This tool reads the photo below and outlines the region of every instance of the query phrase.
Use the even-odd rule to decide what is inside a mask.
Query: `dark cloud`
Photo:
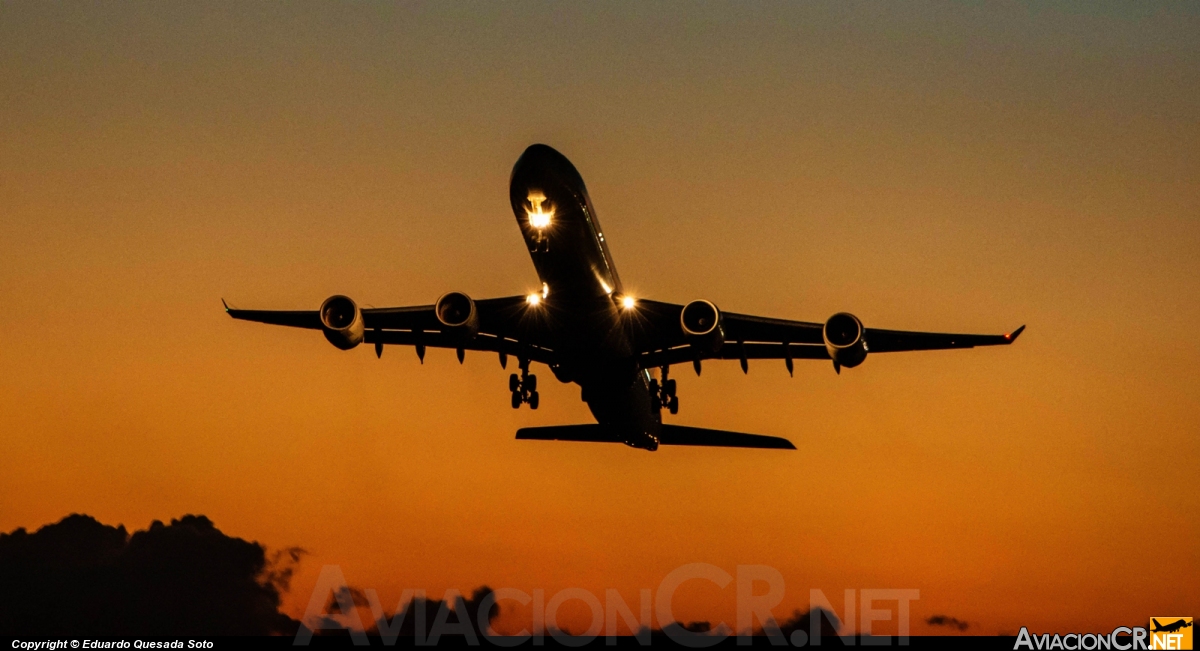
[[[156,520],[148,529],[129,534],[123,526],[109,527],[86,515],[72,515],[30,534],[24,528],[0,536],[0,635],[43,636],[91,635],[100,636],[258,635],[295,633],[299,623],[279,611],[280,601],[302,552],[297,548],[275,551],[269,558],[263,545],[225,535],[205,516],[187,515],[166,525]]]
[[[401,635],[413,635],[415,623],[419,617],[424,617],[424,631],[432,631],[440,610],[445,609],[449,611],[443,615],[446,623],[453,624],[465,621],[461,617],[461,613],[465,612],[474,631],[481,635],[486,631],[488,626],[498,617],[500,610],[499,606],[493,602],[486,617],[481,617],[482,603],[493,591],[490,587],[482,586],[474,591],[470,597],[464,597],[460,603],[450,604],[442,600],[434,600],[413,598],[401,613],[402,619],[399,629]],[[397,623],[394,614],[389,621],[380,620],[375,622],[375,630],[397,630]]]
[[[330,597],[329,604],[326,612],[337,613],[341,611],[340,604],[345,603],[351,603],[355,606],[364,607],[369,607],[370,603],[366,595],[361,589],[349,586],[340,586]]]
[[[477,641],[484,637],[489,626],[500,613],[500,607],[492,599],[485,616],[483,612],[484,602],[494,592],[487,586],[479,587],[468,597],[458,596],[451,602],[414,596],[396,612],[388,613],[377,602],[374,606],[382,615],[362,630],[337,615],[348,615],[350,610],[370,612],[373,606],[366,592],[353,586],[340,586],[333,590],[322,614],[316,620],[303,627],[297,640],[305,645],[312,635],[340,637],[353,636],[360,643],[371,638],[379,638],[386,644],[394,644],[398,638],[414,639],[419,629],[425,639],[442,638],[471,641]]]
[[[960,620],[954,617],[945,615],[934,615],[925,620],[925,623],[931,626],[937,626],[953,628],[961,631],[965,631],[971,626],[968,622]]]
[[[784,635],[790,637],[793,631],[800,630],[806,633],[813,633],[813,624],[817,624],[822,639],[837,637],[840,620],[834,612],[818,607],[807,611],[796,610],[791,617],[779,624],[780,628]]]

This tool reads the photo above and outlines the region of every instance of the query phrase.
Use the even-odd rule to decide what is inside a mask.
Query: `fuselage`
[[[539,308],[554,325],[551,329],[558,363],[553,372],[561,380],[580,384],[582,397],[599,423],[618,429],[629,445],[656,449],[661,428],[661,415],[652,398],[649,372],[638,368],[628,330],[624,302],[626,295],[581,175],[566,158],[551,147],[541,144],[530,146],[516,162],[510,183],[510,202],[542,286]]]

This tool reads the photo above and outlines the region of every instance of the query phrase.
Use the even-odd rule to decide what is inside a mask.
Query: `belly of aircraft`
[[[637,368],[632,342],[623,327],[619,304],[624,292],[582,179],[567,159],[548,147],[536,145],[528,148],[514,167],[510,188],[511,205],[543,288],[540,305],[549,326],[549,336],[558,361],[557,378],[581,385],[582,396],[599,423],[619,430],[626,441],[638,447],[656,448],[661,422],[658,411],[652,408],[648,374]]]

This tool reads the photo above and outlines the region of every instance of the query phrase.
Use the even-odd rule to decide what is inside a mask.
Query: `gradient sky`
[[[977,631],[1108,629],[1164,615],[1199,615],[1200,455],[1200,15],[1195,4],[1075,3],[286,4],[0,3],[0,530],[41,526],[74,511],[130,526],[201,512],[232,536],[309,549],[286,609],[300,615],[321,564],[340,563],[349,581],[396,601],[402,588],[492,587],[619,589],[630,601],[684,562],[774,565],[788,581],[780,616],[807,606],[810,587],[840,598],[842,588],[920,588],[913,621],[939,612],[978,624]],[[376,306],[429,303],[449,289],[481,297],[522,293],[538,284],[508,204],[507,181],[514,159],[534,141],[559,148],[583,173],[625,284],[643,296],[678,302],[704,297],[729,310],[816,321],[847,309],[874,327],[998,333],[1029,324],[1012,348],[878,355],[838,377],[827,363],[799,362],[791,380],[780,362],[707,364],[702,378],[679,368],[680,423],[790,437],[799,452],[667,448],[652,454],[617,446],[513,441],[517,427],[591,421],[574,385],[558,385],[543,368],[542,409],[513,411],[496,356],[432,350],[422,367],[411,349],[337,351],[318,334],[231,321],[219,299],[241,307],[314,308],[333,292]],[[678,618],[733,621],[732,591],[696,584],[676,600]]]

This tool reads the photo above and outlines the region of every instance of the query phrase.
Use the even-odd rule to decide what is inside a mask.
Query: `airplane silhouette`
[[[1151,622],[1153,625],[1151,632],[1173,632],[1181,630],[1181,629],[1191,627],[1193,623],[1189,622],[1184,619],[1180,619],[1172,623],[1165,625],[1160,624],[1156,619],[1152,618]]]
[[[676,381],[669,376],[671,365],[691,363],[698,376],[705,360],[738,360],[745,374],[750,359],[782,359],[790,375],[795,359],[830,360],[836,372],[860,365],[869,354],[1012,344],[1025,326],[1003,335],[946,334],[866,328],[856,316],[842,311],[823,323],[794,321],[728,312],[701,298],[683,305],[638,298],[625,291],[582,178],[566,157],[547,145],[535,144],[526,149],[514,166],[510,182],[510,204],[541,284],[539,290],[525,295],[475,300],[460,292],[446,292],[431,305],[363,309],[347,296],[331,296],[317,310],[285,311],[225,309],[232,318],[321,331],[336,348],[348,350],[362,343],[372,344],[378,357],[386,345],[412,345],[423,363],[426,347],[454,348],[461,364],[467,350],[498,353],[502,368],[515,356],[520,372],[509,377],[512,407],[539,408],[537,376],[529,372],[531,361],[547,365],[561,383],[576,383],[597,424],[521,428],[517,439],[623,443],[652,451],[663,445],[796,449],[787,439],[662,423],[662,412],[678,413]]]

